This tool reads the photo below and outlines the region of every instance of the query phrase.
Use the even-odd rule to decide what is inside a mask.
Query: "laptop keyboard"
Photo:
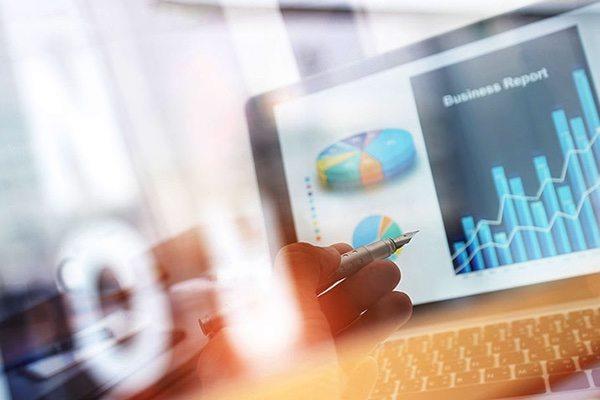
[[[512,320],[451,331],[447,331],[385,342],[378,351],[380,370],[378,381],[370,396],[371,400],[454,398],[462,399],[511,397],[594,388],[600,388],[600,309],[583,309],[564,313],[544,315],[538,317]]]

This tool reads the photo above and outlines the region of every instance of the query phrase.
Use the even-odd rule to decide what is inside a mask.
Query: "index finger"
[[[335,248],[340,254],[340,255],[348,252],[352,250],[353,248],[352,246],[346,243],[336,243],[331,246],[331,247]]]
[[[276,257],[275,265],[278,270],[287,272],[292,280],[293,285],[302,292],[314,294],[319,284],[331,275],[338,267],[340,263],[340,253],[335,247],[319,247],[306,243],[294,243],[283,248]]]

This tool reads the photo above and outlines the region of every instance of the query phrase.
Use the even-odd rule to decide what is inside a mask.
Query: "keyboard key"
[[[460,345],[465,346],[478,345],[480,340],[481,334],[481,328],[479,327],[473,328],[463,329],[458,332],[457,339],[457,343]]]
[[[505,332],[508,331],[508,323],[497,323],[485,326],[483,330],[483,337],[485,341],[494,341],[502,339],[505,335]]]
[[[584,309],[586,310],[581,310],[570,312],[567,315],[567,320],[570,321],[576,321],[581,320],[588,321],[592,321],[594,317],[594,311],[591,309]]]
[[[480,382],[480,375],[479,371],[471,371],[467,372],[457,373],[456,376],[455,384],[458,386],[474,384],[476,384]]]
[[[590,387],[586,374],[580,371],[579,372],[560,374],[550,375],[548,379],[550,386],[552,392],[573,391],[572,390],[586,389]]]
[[[438,333],[433,335],[432,340],[432,348],[438,350],[451,349],[454,345],[456,341],[456,336],[455,332],[444,332]]]
[[[424,365],[429,365],[433,363],[434,354],[432,352],[429,352],[425,353],[416,353],[411,356],[413,356],[412,360],[412,364],[419,366]]]
[[[442,372],[444,373],[461,372],[465,370],[466,368],[466,360],[464,359],[457,359],[453,360],[445,361],[443,365]]]
[[[451,383],[451,375],[447,374],[446,375],[430,376],[427,381],[427,389],[429,390],[446,388],[450,387]]]
[[[579,336],[580,340],[584,341],[596,339],[600,339],[600,328],[591,328],[583,329],[579,330]]]
[[[422,390],[423,388],[423,379],[421,378],[417,378],[413,379],[401,382],[398,388],[398,391],[402,393],[411,392],[418,392]]]
[[[438,361],[446,361],[456,359],[460,357],[460,349],[456,347],[456,348],[445,350],[440,350],[438,353]]]
[[[507,340],[492,342],[492,346],[491,346],[493,354],[494,353],[503,353],[515,351],[516,349],[515,341],[511,339]]]
[[[553,360],[547,361],[547,369],[549,374],[555,374],[572,372],[576,370],[575,364],[573,360],[569,358]]]
[[[411,367],[402,367],[404,368],[400,368],[396,369],[392,368],[389,369],[391,377],[401,380],[411,379],[413,377],[413,373],[414,369]]]
[[[524,354],[521,352],[510,352],[506,353],[503,353],[499,355],[499,363],[501,366],[515,364],[519,364],[524,363]]]
[[[567,315],[567,319],[577,318],[581,317],[588,318],[593,318],[594,314],[594,310],[590,309],[583,309],[585,310],[580,310],[569,312]]]
[[[600,369],[594,369],[592,372],[592,378],[595,386],[600,387]]]
[[[404,352],[406,344],[405,345],[405,340],[401,339],[402,340],[396,340],[385,342],[384,341],[382,349],[384,356],[394,358],[400,355]]]
[[[544,348],[545,346],[545,342],[543,337],[539,336],[532,336],[534,337],[521,338],[520,342],[520,346],[521,350],[528,349],[537,349]]]
[[[524,319],[513,321],[511,324],[512,335],[521,334],[527,334],[529,333],[529,329],[532,329],[535,325],[535,320],[532,318],[526,318],[528,319]]]
[[[574,329],[582,329],[587,328],[587,322],[585,317],[583,316],[575,316],[577,317],[568,318],[565,322],[564,326],[565,328]]]
[[[550,347],[546,347],[548,348],[532,349],[529,352],[529,360],[533,362],[534,361],[551,360],[556,358],[555,356],[554,349]]]
[[[549,337],[549,341],[550,345],[560,345],[568,343],[573,343],[575,342],[575,338],[574,334],[570,331],[566,331],[559,334],[550,334]]]
[[[488,354],[488,346],[484,344],[480,345],[478,345],[465,347],[465,351],[464,353],[466,357],[472,357],[483,356]]]
[[[541,365],[538,361],[533,363],[521,364],[515,366],[515,374],[517,378],[521,378],[537,376],[541,376],[543,373]]]
[[[495,362],[494,357],[490,355],[491,356],[486,356],[476,357],[471,359],[470,368],[472,369],[487,368],[494,367]]]
[[[509,328],[509,324],[506,322],[501,322],[499,323],[490,324],[485,326],[484,327],[484,332],[491,331],[504,330],[508,330]]]
[[[426,391],[419,393],[404,395],[400,397],[403,400],[429,400],[433,398],[437,399],[452,400],[506,398],[524,396],[529,396],[546,393],[545,384],[542,377],[531,378],[498,382],[492,382],[476,385],[463,386],[439,390],[432,392]]]
[[[559,349],[559,354],[560,352],[561,357],[567,358],[577,356],[588,355],[588,350],[584,343],[580,342],[572,343],[562,344]]]
[[[591,369],[593,368],[600,367],[600,354],[593,354],[589,355],[586,355],[580,356],[578,360],[580,368],[583,369]]]
[[[426,376],[437,375],[439,371],[439,363],[435,363],[433,364],[427,365],[417,366],[415,370],[415,376],[418,377],[422,377]]]
[[[561,322],[565,320],[565,315],[561,314],[555,314],[551,315],[543,316],[539,317],[537,326],[542,327],[546,327],[557,324],[555,323],[557,322]]]
[[[507,365],[503,367],[493,368],[486,369],[484,373],[484,378],[486,382],[491,382],[503,380],[507,380],[511,378],[511,374],[510,369]]]
[[[430,344],[429,340],[429,336],[420,336],[416,337],[412,337],[407,340],[407,351],[412,354],[425,352],[429,350]]]

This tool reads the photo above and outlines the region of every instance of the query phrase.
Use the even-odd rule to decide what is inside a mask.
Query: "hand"
[[[316,291],[339,266],[341,254],[352,248],[344,243],[322,249],[302,242],[284,247],[276,259],[276,273],[290,280],[301,317],[301,334],[292,351],[297,360],[310,362],[311,356],[316,365],[329,367],[326,374],[322,371],[309,378],[309,384],[303,378],[301,398],[332,398],[338,397],[362,399],[367,397],[377,373],[375,359],[363,357],[410,318],[412,307],[411,301],[405,294],[392,291],[400,281],[400,271],[394,263],[388,260],[375,261],[321,296],[317,296]],[[235,340],[225,328],[214,336],[202,351],[198,363],[198,374],[204,386],[220,383],[231,383],[242,377],[252,360],[240,361],[229,341]],[[293,391],[288,391],[285,396],[293,398]],[[306,392],[316,388],[316,394]],[[279,394],[274,398],[282,398]]]

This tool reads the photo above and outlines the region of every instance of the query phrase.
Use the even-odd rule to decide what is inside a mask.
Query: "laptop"
[[[544,3],[505,14],[252,98],[246,105],[255,165],[272,255],[283,245],[301,240],[322,246],[341,241],[357,246],[412,230],[421,230],[413,242],[393,258],[404,274],[398,289],[407,293],[416,305],[413,320],[377,349],[381,375],[371,394],[372,399],[555,397],[571,398],[600,396],[600,103],[600,2]]]

